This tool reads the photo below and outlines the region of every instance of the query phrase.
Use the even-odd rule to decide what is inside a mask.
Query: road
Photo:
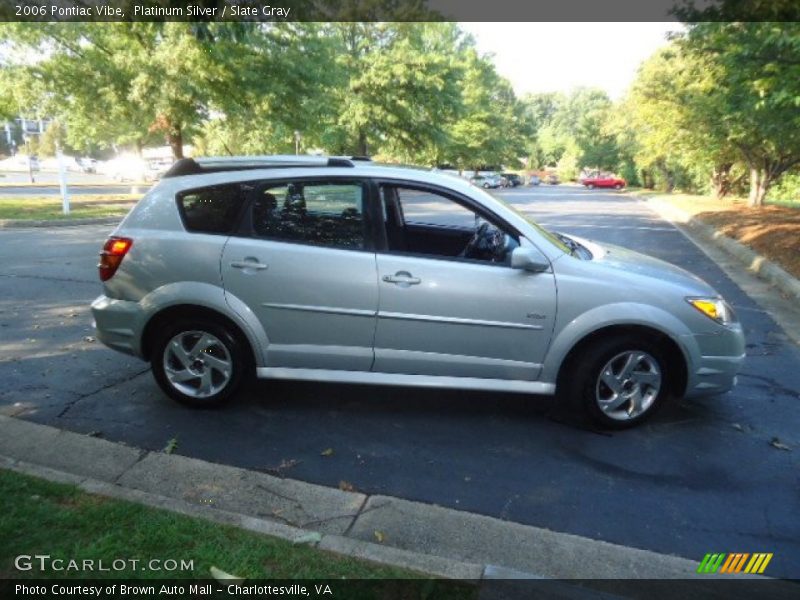
[[[347,482],[361,492],[386,494],[456,508],[546,528],[699,560],[707,552],[775,552],[768,575],[800,578],[800,351],[766,312],[678,230],[626,195],[561,186],[510,190],[501,194],[550,228],[643,251],[679,265],[706,279],[731,301],[746,328],[748,357],[735,390],[726,396],[669,404],[651,423],[634,430],[607,435],[579,429],[554,418],[551,399],[491,393],[281,382],[256,384],[235,403],[221,411],[190,411],[168,401],[157,389],[145,364],[101,347],[93,338],[88,303],[101,292],[93,264],[108,227],[0,230],[0,412],[157,451],[177,438],[177,453],[332,486]],[[792,450],[783,450],[770,444],[776,438]]]

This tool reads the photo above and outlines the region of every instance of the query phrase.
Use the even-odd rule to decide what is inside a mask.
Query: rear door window
[[[317,182],[297,181],[263,186],[256,192],[252,205],[252,222],[254,236],[261,238],[339,248],[360,250],[366,248],[367,232],[364,212],[365,194],[364,186],[359,182]]]
[[[182,219],[187,230],[191,232],[215,234],[230,234],[237,224],[244,200],[240,184],[215,186],[183,192],[177,197]]]

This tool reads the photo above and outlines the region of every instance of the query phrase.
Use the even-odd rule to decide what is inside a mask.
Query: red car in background
[[[601,188],[611,188],[619,190],[626,186],[626,181],[623,179],[610,174],[595,174],[583,178],[579,181],[588,189]]]

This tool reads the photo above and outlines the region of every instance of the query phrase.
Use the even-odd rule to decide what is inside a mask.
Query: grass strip
[[[211,566],[232,574],[250,579],[412,579],[425,577],[417,573],[330,553],[305,545],[294,545],[287,541],[228,526],[124,501],[86,493],[71,485],[50,482],[7,470],[0,471],[0,579],[17,578],[83,579],[88,578],[185,579],[209,579]],[[115,559],[139,559],[138,566],[108,572],[89,572],[69,570],[39,570],[39,564],[29,571],[20,571],[14,566],[16,556],[37,554],[63,560],[65,567],[70,559],[80,563],[87,558],[110,566]],[[169,571],[147,569],[150,559],[192,562],[192,569]]]
[[[59,196],[0,196],[0,219],[47,220],[56,220],[124,216],[141,196],[128,194],[108,195],[87,195],[73,195],[70,200],[70,215],[64,215],[62,211],[62,202]]]

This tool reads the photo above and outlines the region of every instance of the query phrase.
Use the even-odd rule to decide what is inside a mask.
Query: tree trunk
[[[173,158],[176,160],[184,158],[183,149],[183,145],[182,130],[180,126],[172,126],[167,133],[167,141],[172,150]]]
[[[359,130],[358,137],[358,142],[356,155],[360,156],[369,156],[366,135],[363,130]]]
[[[750,172],[750,188],[748,205],[751,207],[762,207],[769,187],[770,181],[765,170],[751,165]]]
[[[730,174],[732,165],[728,164],[714,166],[711,176],[711,185],[715,195],[716,199],[721,200],[731,192],[731,185]]]

